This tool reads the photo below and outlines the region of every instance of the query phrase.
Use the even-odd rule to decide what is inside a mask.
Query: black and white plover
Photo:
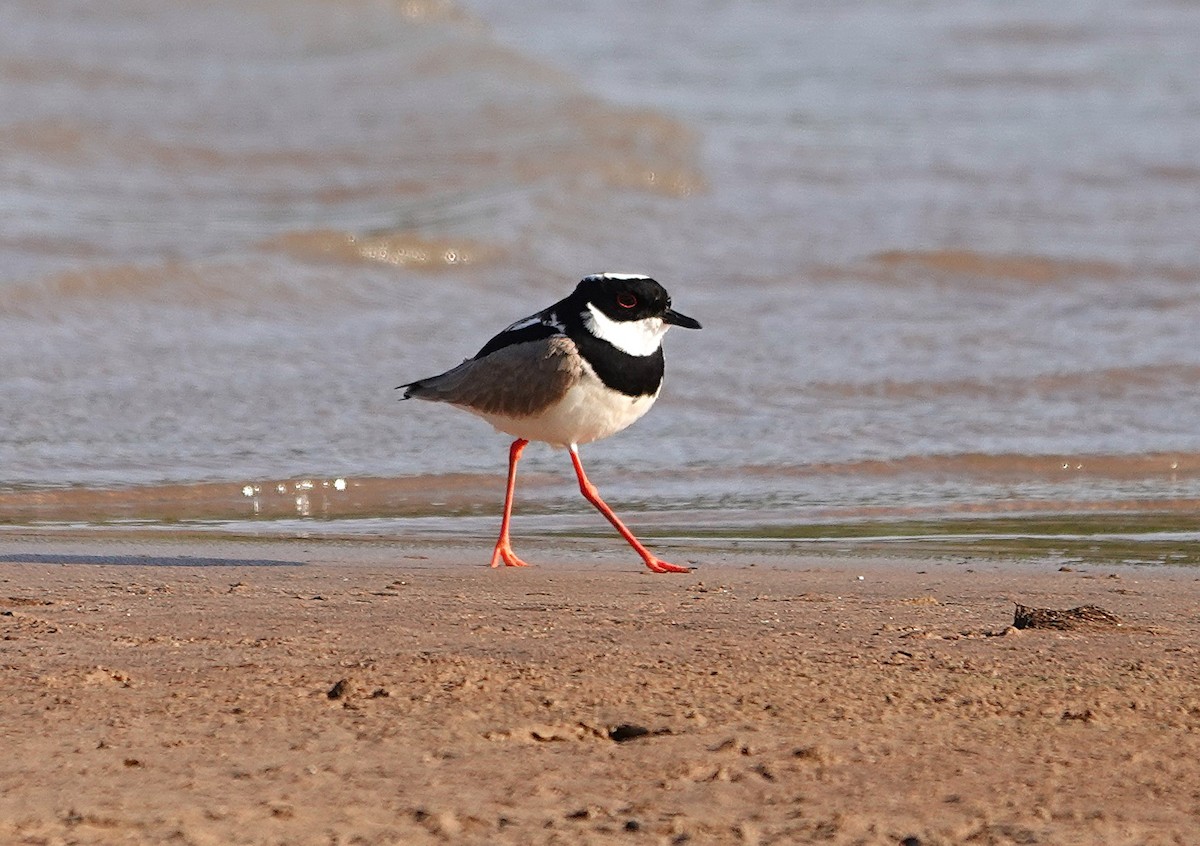
[[[672,309],[669,295],[659,283],[645,275],[608,273],[586,276],[569,296],[540,312],[516,322],[489,340],[475,356],[443,374],[401,385],[405,397],[448,403],[480,416],[500,431],[517,438],[510,446],[506,496],[500,534],[490,565],[526,566],[512,549],[509,532],[517,463],[528,442],[536,440],[569,450],[582,493],[611,523],[654,572],[688,572],[688,568],[663,562],[646,549],[607,505],[585,475],[577,447],[617,433],[644,415],[659,396],[664,374],[662,339],[670,325],[699,329],[701,323]]]

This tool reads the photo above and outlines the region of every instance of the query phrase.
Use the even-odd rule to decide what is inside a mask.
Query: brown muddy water
[[[667,337],[668,381],[656,409],[633,428],[584,452],[594,482],[636,524],[674,533],[891,519],[954,520],[966,515],[1171,513],[1169,537],[1191,542],[1177,521],[1200,503],[1200,43],[1200,8],[1188,3],[833,4],[596,3],[583,10],[552,3],[290,0],[182,4],[13,0],[0,13],[0,523],[12,527],[110,524],[257,532],[403,536],[412,532],[490,533],[499,505],[507,443],[480,421],[445,407],[396,402],[394,385],[451,367],[503,326],[560,298],[585,273],[614,269],[652,273],[706,329]],[[516,529],[593,529],[600,519],[578,497],[564,453],[528,451]]]

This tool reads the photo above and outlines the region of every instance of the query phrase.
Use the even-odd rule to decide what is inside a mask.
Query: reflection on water
[[[886,521],[992,519],[1011,514],[1179,514],[1190,520],[1200,504],[1200,455],[1146,456],[1003,456],[964,455],[787,468],[743,467],[721,474],[702,468],[683,469],[667,479],[642,469],[605,480],[606,497],[636,524],[687,529],[692,536],[727,535],[738,527],[788,526],[799,520],[817,528],[833,521],[856,526]],[[261,532],[263,524],[305,517],[328,525],[319,532],[388,533],[450,516],[463,531],[471,518],[476,529],[490,534],[502,501],[503,478],[489,474],[450,474],[396,478],[306,478],[238,483],[203,483],[93,488],[79,487],[0,490],[0,525],[173,525],[238,524],[241,531]],[[570,473],[526,473],[521,476],[515,513],[519,523],[530,519],[547,530],[563,530],[594,522],[592,508],[579,497]]]
[[[960,513],[1184,507],[1198,497],[1200,249],[1200,86],[1200,17],[1187,4],[1113,9],[1099,18],[1091,3],[813,7],[672,1],[653,4],[460,3],[217,2],[179,5],[117,0],[82,14],[67,0],[15,0],[0,25],[0,175],[8,189],[0,214],[0,522],[189,521],[490,519],[499,508],[507,443],[478,421],[444,408],[397,404],[393,385],[453,366],[503,326],[560,298],[586,273],[613,269],[651,272],[707,330],[666,338],[667,383],[656,409],[628,433],[587,448],[588,465],[607,498],[650,521],[675,514],[723,525]],[[564,454],[537,447],[524,460],[517,514],[584,514]]]
[[[312,232],[292,232],[279,237],[274,244],[288,253],[306,260],[322,260],[352,263],[367,260],[425,271],[448,270],[491,260],[500,252],[497,248],[462,240],[435,240],[408,233],[385,233],[360,236],[348,233],[325,230]]]

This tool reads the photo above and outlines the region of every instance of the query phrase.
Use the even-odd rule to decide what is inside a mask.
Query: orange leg
[[[495,568],[499,566],[501,561],[507,566],[529,566],[513,552],[510,541],[509,531],[515,484],[517,464],[523,450],[530,442],[524,439],[516,439],[510,447],[509,466],[503,516],[500,535],[495,547],[491,562],[491,567]]]
[[[570,446],[570,452],[582,493],[609,521],[642,558],[648,568],[655,573],[665,573],[670,572],[683,573],[690,572],[690,568],[670,564],[659,559],[647,550],[629,530],[602,499],[594,485],[588,480],[574,444]]]

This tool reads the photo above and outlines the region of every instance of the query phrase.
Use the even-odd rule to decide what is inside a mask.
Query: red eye
[[[636,306],[638,301],[636,296],[631,293],[625,292],[617,295],[617,302],[620,307],[628,309]]]

